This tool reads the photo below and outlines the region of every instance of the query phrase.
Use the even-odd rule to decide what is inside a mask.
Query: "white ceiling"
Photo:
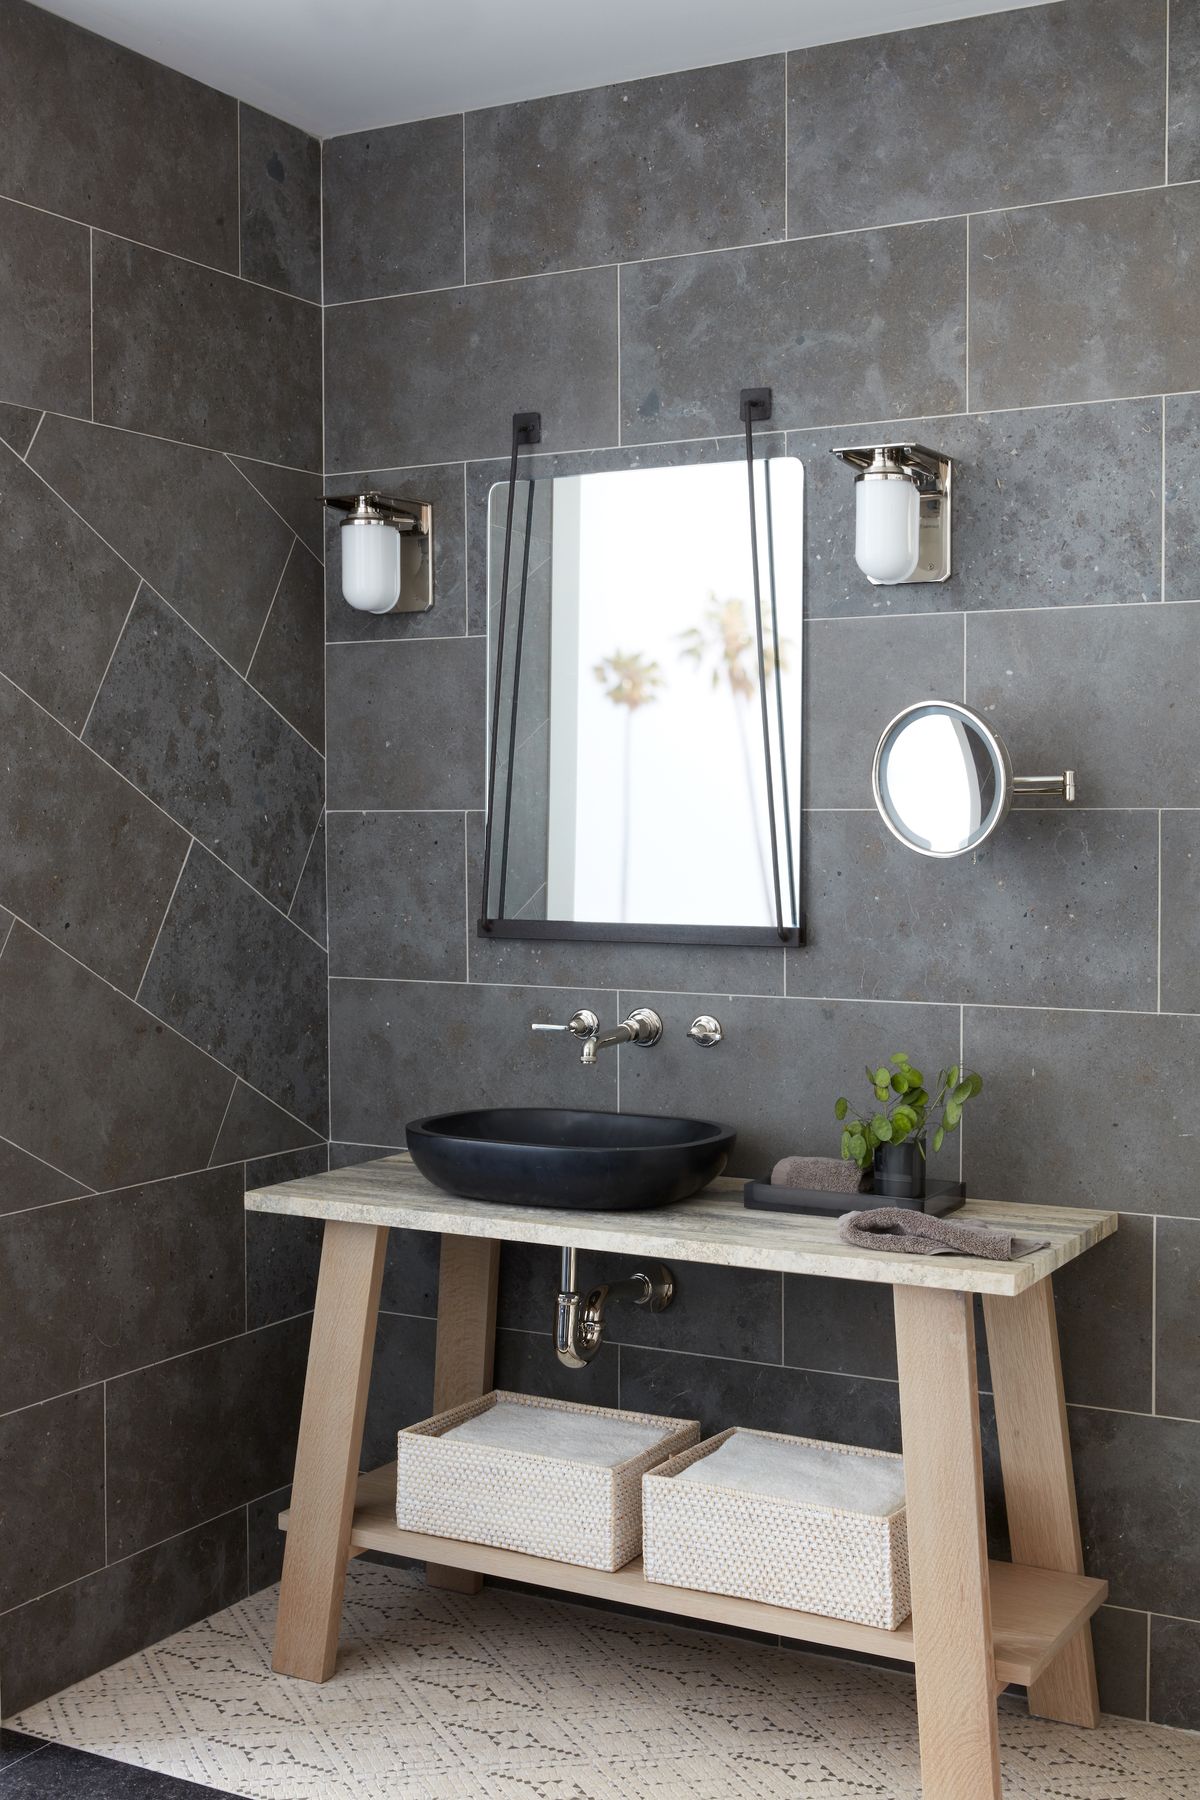
[[[323,136],[445,114],[1022,6],[1030,0],[735,0],[505,0],[279,0],[51,0],[48,9]]]

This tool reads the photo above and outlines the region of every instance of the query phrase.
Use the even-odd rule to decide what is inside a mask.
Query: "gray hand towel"
[[[830,1192],[858,1193],[864,1190],[866,1175],[852,1162],[830,1157],[790,1155],[777,1162],[771,1173],[771,1185]]]
[[[1049,1240],[1017,1236],[1000,1226],[966,1222],[898,1208],[883,1208],[846,1214],[839,1220],[838,1234],[841,1241],[859,1248],[920,1255],[955,1254],[1005,1261],[1027,1256],[1048,1246]]]

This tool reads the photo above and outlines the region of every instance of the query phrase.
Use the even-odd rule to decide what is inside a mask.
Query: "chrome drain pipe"
[[[675,1292],[672,1272],[663,1265],[652,1265],[649,1273],[640,1272],[620,1281],[596,1286],[584,1297],[577,1289],[577,1251],[573,1248],[564,1248],[562,1252],[560,1286],[556,1304],[555,1347],[559,1361],[571,1369],[583,1369],[595,1357],[604,1339],[606,1308],[611,1301],[626,1300],[636,1305],[648,1305],[653,1312],[661,1312],[670,1305]]]

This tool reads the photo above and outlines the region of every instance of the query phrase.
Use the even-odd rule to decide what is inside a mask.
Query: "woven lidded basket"
[[[699,1440],[699,1422],[574,1404],[545,1398],[498,1391],[400,1431],[398,1440],[396,1523],[403,1529],[511,1549],[546,1558],[609,1571],[617,1570],[640,1552],[642,1531],[642,1475]],[[662,1430],[658,1441],[622,1463],[600,1467],[553,1453],[553,1414],[587,1414],[599,1419],[630,1421]],[[459,1441],[444,1434],[501,1402],[547,1412],[545,1452]]]
[[[895,1630],[911,1611],[905,1505],[881,1514],[786,1499],[712,1482],[674,1479],[686,1468],[713,1453],[734,1435],[733,1427],[648,1472],[643,1481],[643,1556],[647,1581],[762,1601],[770,1604]],[[737,1435],[842,1454],[853,1459],[883,1459],[902,1466],[902,1458],[888,1453],[771,1433],[739,1431]]]

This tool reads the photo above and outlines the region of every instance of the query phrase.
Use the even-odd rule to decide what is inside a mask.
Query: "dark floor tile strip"
[[[9,1768],[0,1768],[0,1791],[6,1800],[22,1794],[36,1800],[240,1800],[234,1794],[119,1761],[93,1755],[58,1744],[48,1744]]]

